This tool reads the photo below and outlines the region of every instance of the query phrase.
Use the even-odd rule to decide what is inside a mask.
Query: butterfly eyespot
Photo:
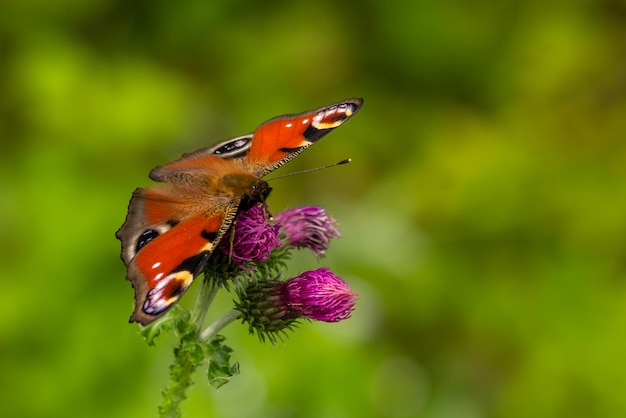
[[[135,248],[135,253],[139,252],[142,248],[154,239],[160,235],[159,232],[153,229],[147,229],[138,237],[137,242]]]
[[[244,156],[251,146],[252,136],[251,134],[225,140],[207,149],[207,152],[225,159],[235,158]]]
[[[348,117],[350,116],[359,109],[359,105],[355,103],[351,102],[346,102],[348,103],[343,103],[339,105],[339,108],[343,110]]]
[[[249,141],[240,139],[223,145],[215,150],[214,149],[214,154],[218,155],[223,154],[227,154],[235,150],[237,150],[244,147]]]
[[[335,128],[339,126],[348,119],[352,112],[347,110],[339,113],[335,111],[331,112],[329,109],[329,111],[323,112],[318,113],[314,118],[311,126],[319,130],[326,130]]]
[[[144,312],[150,315],[158,315],[166,310],[174,304],[191,284],[194,276],[188,271],[178,271],[167,276],[159,281],[157,285],[147,293],[147,296],[142,308]]]

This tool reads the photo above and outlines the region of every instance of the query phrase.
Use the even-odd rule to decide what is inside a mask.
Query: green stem
[[[205,273],[202,285],[198,294],[194,308],[189,322],[194,325],[196,330],[199,331],[201,327],[210,306],[219,288],[217,284],[217,280],[211,280]]]
[[[216,283],[205,275],[191,316],[187,327],[183,327],[184,331],[180,334],[180,343],[174,350],[175,359],[170,368],[170,381],[168,386],[163,392],[163,402],[159,408],[160,418],[178,418],[183,415],[179,404],[186,399],[186,390],[193,384],[192,376],[195,371],[205,361],[205,355],[200,344],[199,332],[208,310],[219,288]]]
[[[193,348],[197,346],[196,342],[187,340],[183,336],[180,341],[180,345],[174,349],[175,358],[174,362],[170,367],[170,382],[168,387],[162,392],[164,401],[159,408],[159,416],[162,418],[178,418],[182,417],[182,412],[180,408],[180,403],[186,399],[186,391],[193,383],[191,379],[193,373],[202,362],[197,361],[196,356],[193,355]]]
[[[234,309],[223,315],[214,322],[209,326],[201,333],[199,337],[200,341],[207,341],[211,337],[219,332],[221,329],[241,316],[241,311]]]

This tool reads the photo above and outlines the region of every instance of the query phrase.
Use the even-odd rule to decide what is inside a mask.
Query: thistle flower
[[[342,279],[336,276],[327,268],[322,268],[305,272],[287,281],[272,280],[260,281],[249,286],[237,304],[237,309],[243,314],[243,320],[249,324],[250,332],[256,332],[263,341],[266,337],[273,342],[287,330],[291,329],[298,319],[307,319],[328,322],[336,322],[349,318],[354,308],[356,295]]]
[[[286,301],[291,311],[296,313],[300,316],[315,320],[327,322],[338,322],[349,318],[354,308],[356,295],[340,277],[336,276],[327,268],[321,268],[316,270],[304,272],[288,281],[283,283],[282,290]]]
[[[274,218],[275,222],[279,225],[289,245],[293,247],[310,249],[317,257],[324,255],[332,238],[340,237],[340,234],[336,226],[336,220],[327,214],[323,208],[315,206],[305,206],[288,209],[277,214]]]
[[[237,219],[230,232],[223,238],[222,253],[230,255],[233,260],[239,267],[244,268],[244,263],[249,262],[260,263],[268,259],[274,247],[283,245],[278,237],[279,227],[268,223],[268,216],[266,210],[256,205],[245,211],[240,212]]]

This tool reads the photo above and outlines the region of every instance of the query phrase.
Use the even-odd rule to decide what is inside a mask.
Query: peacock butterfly
[[[289,161],[343,123],[359,110],[363,102],[359,97],[299,114],[278,116],[263,123],[251,134],[233,138],[182,156],[177,160],[153,169],[148,177],[163,184],[135,190],[130,201],[126,220],[115,235],[121,242],[121,257],[127,268],[127,279],[131,281],[135,294],[135,309],[129,321],[147,325],[165,313],[177,302],[200,272],[224,235],[232,225],[239,209],[244,205],[264,201],[272,188],[261,178]]]

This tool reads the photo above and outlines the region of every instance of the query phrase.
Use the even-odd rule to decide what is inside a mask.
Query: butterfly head
[[[242,199],[240,206],[240,210],[248,210],[253,206],[258,203],[265,203],[272,189],[266,181],[259,179],[252,184],[249,188],[247,192]]]

